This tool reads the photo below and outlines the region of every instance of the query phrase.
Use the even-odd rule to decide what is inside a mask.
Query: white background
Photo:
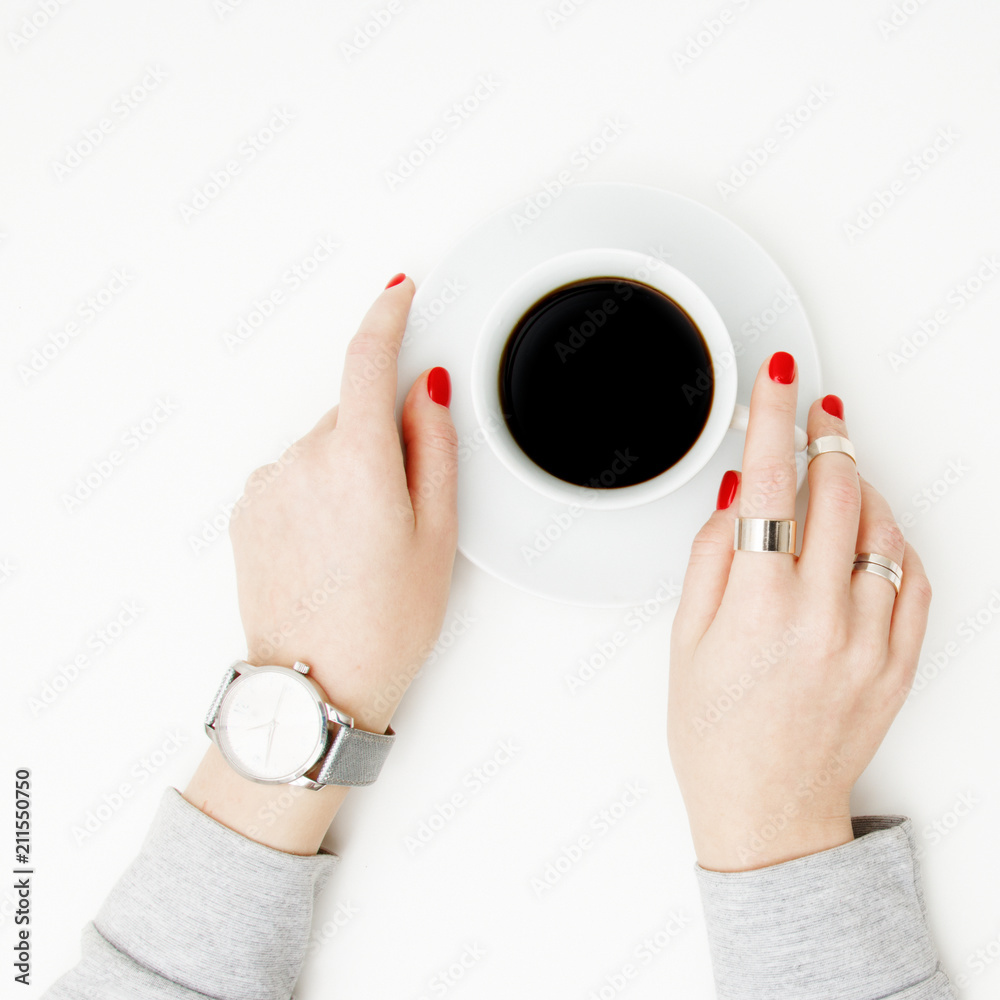
[[[190,540],[239,493],[248,472],[275,457],[335,401],[344,346],[369,302],[398,269],[420,279],[467,227],[552,177],[614,117],[628,128],[577,177],[654,183],[723,211],[771,251],[801,294],[819,341],[826,390],[842,395],[864,472],[887,495],[924,558],[936,591],[919,684],[856,792],[856,811],[910,814],[921,843],[932,927],[948,971],[967,976],[967,998],[994,998],[1000,989],[1000,960],[977,965],[977,949],[1000,953],[998,758],[1000,555],[995,519],[998,279],[965,298],[957,291],[1000,246],[997,190],[1000,9],[985,0],[908,0],[891,26],[892,0],[815,5],[779,0],[673,3],[587,0],[550,24],[556,2],[405,1],[364,50],[344,51],[375,5],[245,1],[224,14],[210,2],[66,4],[27,40],[23,22],[42,6],[11,0],[0,14],[0,73],[3,197],[0,203],[2,495],[3,775],[22,765],[34,771],[35,985],[19,994],[31,998],[77,960],[79,932],[137,848],[166,784],[183,786],[206,746],[200,720],[223,667],[243,650],[225,534],[196,555]],[[420,677],[395,718],[400,742],[378,786],[353,793],[326,842],[343,860],[317,909],[317,928],[349,902],[359,913],[307,961],[300,997],[421,997],[470,943],[486,951],[449,997],[589,997],[677,910],[690,922],[626,989],[630,998],[713,995],[685,820],[667,758],[664,724],[670,608],[648,622],[585,688],[570,695],[564,678],[622,626],[623,612],[572,609],[518,593],[459,559],[449,615],[476,619]],[[324,236],[340,249],[236,351],[222,339]],[[649,791],[540,899],[530,884],[635,779]],[[402,185],[385,178],[484,76],[493,75],[497,89]],[[405,842],[508,739],[520,749],[427,845],[412,855]],[[68,511],[64,498],[160,400],[177,407],[80,506]],[[243,164],[224,192],[188,222],[179,211],[232,158]],[[278,109],[295,118],[252,163],[237,151]],[[87,325],[78,310],[119,268],[130,283]],[[35,377],[22,378],[22,367],[74,319],[79,332]],[[92,639],[129,601],[143,609],[111,647],[95,653]],[[76,167],[54,168],[105,117],[115,126]],[[736,192],[719,188],[768,137],[779,142]],[[831,96],[788,135],[777,124],[816,88]],[[123,118],[115,102],[158,66],[166,76]],[[122,783],[130,794],[94,833],[74,834]],[[897,196],[859,236],[846,228],[895,181]],[[31,706],[79,654],[89,663],[49,704]],[[942,130],[955,136],[934,163],[914,161]],[[11,954],[10,891],[1,890],[4,954]],[[700,51],[693,35],[731,11]],[[944,319],[935,337],[914,336],[941,308]],[[903,364],[891,363],[908,337],[916,348]]]

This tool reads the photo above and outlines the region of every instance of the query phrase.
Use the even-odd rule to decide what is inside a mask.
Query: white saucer
[[[418,286],[399,363],[399,404],[416,375],[437,364],[449,369],[453,387],[452,412],[460,440],[459,495],[459,549],[472,562],[523,591],[572,604],[609,607],[638,605],[662,591],[663,584],[681,584],[693,536],[712,512],[723,472],[742,465],[743,433],[729,430],[721,448],[695,478],[668,497],[627,510],[575,510],[535,493],[500,464],[476,421],[469,384],[473,352],[483,322],[497,296],[524,271],[554,255],[591,247],[618,247],[658,257],[688,275],[706,292],[725,322],[736,348],[739,380],[737,402],[747,404],[759,364],[776,349],[795,355],[800,379],[797,423],[804,428],[809,405],[820,393],[819,360],[807,317],[787,278],[764,250],[732,222],[699,203],[667,191],[626,183],[593,183],[567,187],[531,222],[522,226],[526,201],[511,205],[468,232]],[[804,477],[805,461],[799,460],[799,485]],[[753,330],[754,318],[764,330]]]

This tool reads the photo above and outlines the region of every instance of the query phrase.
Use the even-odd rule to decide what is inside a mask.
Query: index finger
[[[411,279],[404,276],[401,281],[387,286],[368,311],[347,348],[342,378],[338,422],[341,429],[363,424],[394,424],[397,386],[397,360],[415,287]]]
[[[744,451],[739,510],[739,516],[746,518],[794,519],[797,484],[794,437],[797,394],[797,374],[794,358],[786,352],[776,352],[759,371],[753,388]]]

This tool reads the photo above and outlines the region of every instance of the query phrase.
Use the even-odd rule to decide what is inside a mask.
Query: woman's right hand
[[[719,506],[694,541],[671,639],[669,737],[671,757],[685,801],[699,864],[708,870],[733,871],[764,867],[834,847],[853,839],[850,805],[852,787],[875,753],[911,686],[927,621],[931,592],[918,555],[904,540],[885,499],[857,473],[853,460],[841,453],[824,453],[809,465],[810,497],[800,556],[732,550],[735,517],[794,518],[796,486],[793,436],[798,380],[792,357],[779,351],[758,372],[752,398],[741,477],[729,472],[720,491]],[[812,403],[808,423],[810,441],[825,435],[848,436],[839,398],[830,396]],[[903,565],[903,582],[898,598],[890,582],[865,572],[852,573],[855,552],[876,552]]]

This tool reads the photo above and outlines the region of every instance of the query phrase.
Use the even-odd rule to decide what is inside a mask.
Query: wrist
[[[230,767],[216,746],[211,744],[191,781],[182,794],[188,802],[219,823],[249,839],[286,853],[308,855],[317,853],[330,824],[346,797],[349,787],[330,785],[316,791],[302,786],[257,783],[244,778]]]
[[[843,814],[821,816],[789,816],[783,813],[754,815],[736,823],[728,817],[712,825],[692,823],[692,832],[698,864],[706,870],[725,872],[746,871],[768,867],[825,851],[849,842],[855,838],[848,808]]]

